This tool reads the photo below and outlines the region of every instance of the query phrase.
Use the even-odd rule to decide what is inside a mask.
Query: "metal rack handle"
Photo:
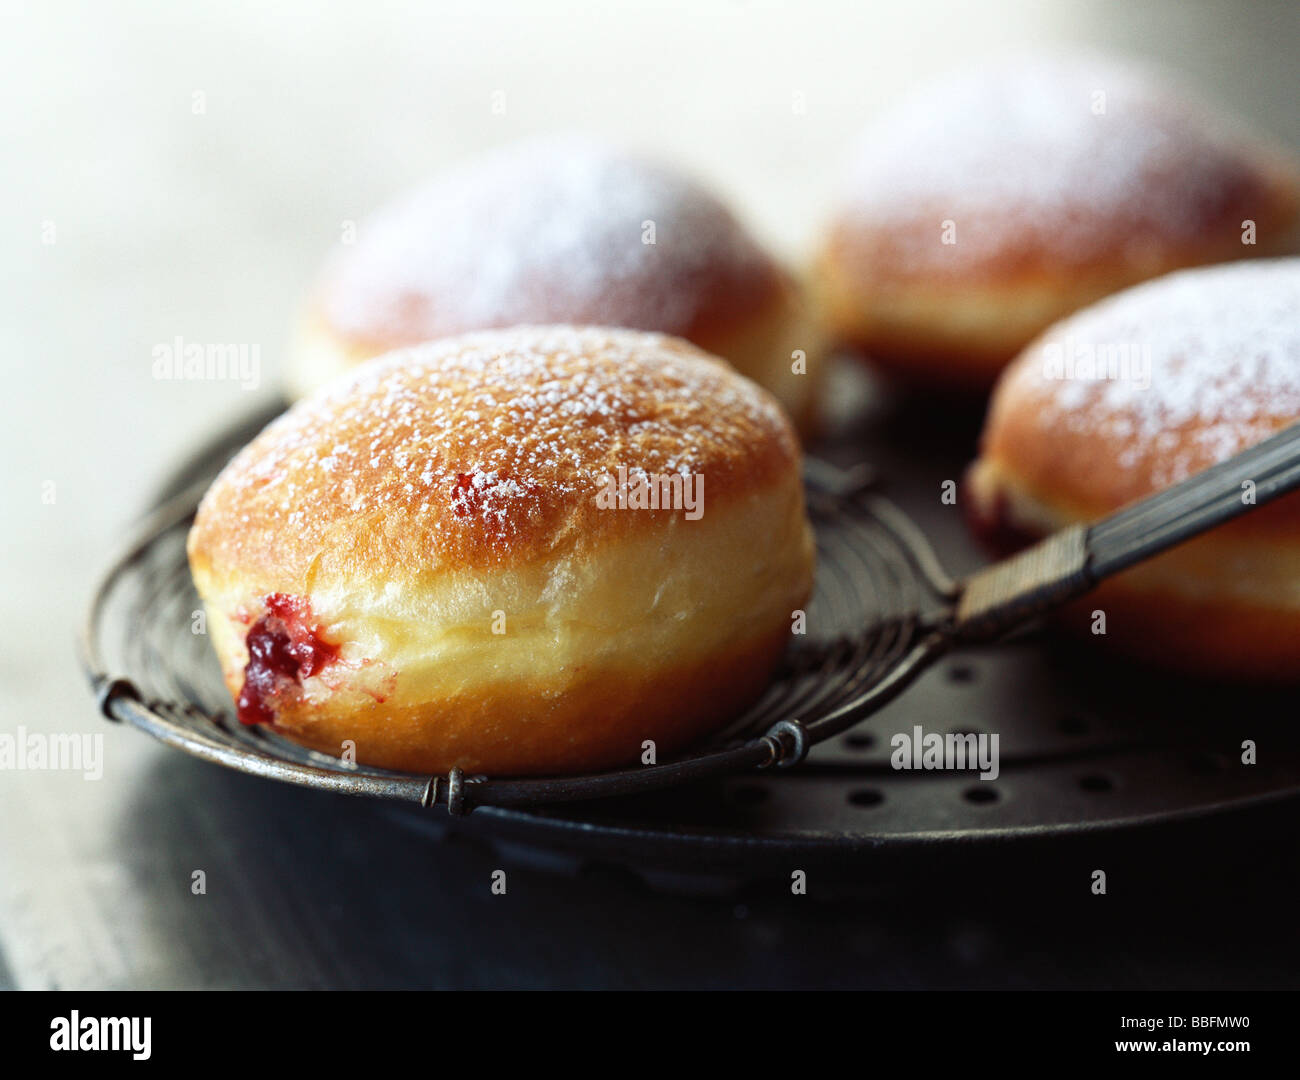
[[[1300,487],[1300,424],[1294,424],[1260,443],[1164,491],[1121,510],[1092,526],[1088,534],[1089,572],[1098,581]],[[1254,484],[1253,499],[1245,499],[1245,484]]]
[[[1133,504],[1088,527],[1079,524],[1060,531],[1016,555],[977,572],[965,584],[955,612],[955,630],[964,638],[995,637],[1094,587],[1100,581],[1300,487],[1300,426],[1299,422],[1240,453],[1161,492]],[[1246,498],[1247,484],[1253,484],[1252,498]]]

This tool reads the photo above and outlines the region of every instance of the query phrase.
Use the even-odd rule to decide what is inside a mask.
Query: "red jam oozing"
[[[1015,524],[1011,518],[1009,500],[1004,492],[996,492],[989,505],[977,507],[970,499],[965,502],[965,516],[969,527],[978,543],[995,558],[1005,558],[1037,542],[1041,537]]]
[[[339,647],[321,639],[313,621],[310,605],[306,598],[277,593],[265,597],[265,614],[252,625],[246,636],[249,659],[244,675],[244,684],[238,700],[238,719],[248,725],[274,722],[275,713],[268,701],[287,682],[298,683],[339,659]]]

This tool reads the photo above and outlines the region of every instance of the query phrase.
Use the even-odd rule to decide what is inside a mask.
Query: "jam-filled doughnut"
[[[995,390],[978,457],[963,487],[976,531],[1000,554],[1072,523],[1093,521],[1190,476],[1300,420],[1300,259],[1292,258],[1183,271],[1111,297],[1051,328],[1011,365]],[[1293,493],[1106,581],[1065,619],[1085,634],[1094,630],[1091,611],[1105,612],[1105,634],[1092,638],[1135,655],[1204,674],[1259,679],[1300,679],[1300,498]]]
[[[813,320],[791,275],[754,240],[722,202],[695,181],[670,169],[576,135],[527,139],[445,173],[361,223],[354,243],[340,246],[324,269],[299,321],[288,364],[289,390],[299,396],[369,357],[406,345],[480,329],[555,323],[618,326],[674,334],[722,357],[773,393],[800,422],[811,421],[819,359]]]
[[[1190,100],[1184,90],[1145,68],[1087,55],[1010,60],[950,75],[880,117],[865,133],[818,259],[815,277],[830,334],[907,381],[944,389],[984,389],[1020,350],[1057,319],[1115,291],[1180,268],[1251,256],[1295,253],[1300,174],[1294,159],[1232,121]]]
[[[436,773],[455,767],[492,774],[569,773],[644,762],[650,742],[657,761],[732,717],[762,692],[812,585],[813,543],[804,508],[798,444],[789,419],[771,395],[695,346],[672,337],[620,329],[543,327],[479,332],[411,348],[373,361],[301,402],[269,426],[227,466],[203,499],[189,537],[189,557],[214,644],[241,721],[266,724],[306,746],[397,769]]]

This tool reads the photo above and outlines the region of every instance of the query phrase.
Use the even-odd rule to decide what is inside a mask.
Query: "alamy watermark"
[[[20,723],[14,732],[0,732],[0,771],[81,771],[85,780],[100,780],[103,775],[103,733],[58,733],[30,732]]]
[[[256,390],[260,384],[261,366],[260,344],[206,343],[186,342],[179,334],[172,341],[155,345],[152,350],[152,375],[157,380],[210,381],[237,382],[243,390]]]
[[[1086,381],[1118,381],[1129,382],[1144,390],[1150,387],[1152,375],[1152,346],[1133,343],[1092,343],[1067,340],[1046,342],[1042,346],[1043,375],[1047,380]]]
[[[113,1017],[83,1016],[75,1009],[67,1016],[57,1016],[51,1019],[49,1046],[52,1051],[129,1052],[134,1060],[149,1060],[151,1056],[151,1017],[125,1016]]]
[[[704,475],[682,473],[658,474],[648,473],[641,469],[618,466],[616,477],[608,474],[603,478],[603,485],[596,497],[596,505],[601,509],[662,509],[683,510],[686,520],[698,520],[703,514]]]
[[[920,725],[915,725],[911,732],[898,732],[891,737],[891,766],[897,770],[979,770],[980,779],[996,780],[1000,773],[999,756],[999,736],[995,734],[956,732],[945,734],[924,731]]]

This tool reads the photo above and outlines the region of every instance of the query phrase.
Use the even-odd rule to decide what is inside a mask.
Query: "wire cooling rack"
[[[875,491],[869,473],[809,462],[810,505],[820,554],[807,636],[794,638],[784,666],[761,701],[708,745],[705,757],[576,780],[527,780],[406,774],[342,762],[235,720],[209,641],[192,630],[198,605],[185,560],[184,537],[200,494],[229,456],[275,413],[270,411],[238,426],[194,455],[110,565],[90,605],[82,640],[83,659],[105,714],[190,754],[257,776],[419,808],[440,805],[534,846],[591,846],[619,859],[643,852],[712,864],[745,853],[877,855],[889,849],[994,843],[1186,820],[1300,797],[1300,741],[1287,695],[1249,688],[1198,684],[1084,656],[1051,638],[1030,635],[1004,646],[943,656],[901,701],[889,702],[936,655],[924,612],[950,599],[952,585],[910,519]],[[900,772],[890,766],[890,736],[916,727],[999,734],[1002,775],[990,783],[964,773]],[[933,461],[895,448],[880,450],[903,506],[952,547],[953,538],[927,520],[933,502],[907,502],[907,492],[932,492],[955,465],[941,451]],[[1256,766],[1242,767],[1238,749],[1245,738],[1263,747]]]
[[[203,474],[149,515],[104,575],[88,610],[81,651],[103,713],[197,756],[253,774],[311,787],[431,805],[439,802],[458,815],[478,806],[532,805],[630,794],[748,768],[787,767],[801,762],[811,746],[847,728],[906,686],[913,672],[942,646],[926,632],[925,613],[954,589],[920,532],[890,502],[868,490],[870,476],[811,460],[808,467],[809,500],[818,548],[818,583],[806,613],[807,634],[795,635],[781,667],[759,702],[703,746],[662,764],[590,776],[520,780],[466,776],[457,769],[444,776],[418,777],[347,762],[300,747],[265,728],[237,723],[205,635],[198,632],[200,603],[191,583],[184,542],[209,476]]]

